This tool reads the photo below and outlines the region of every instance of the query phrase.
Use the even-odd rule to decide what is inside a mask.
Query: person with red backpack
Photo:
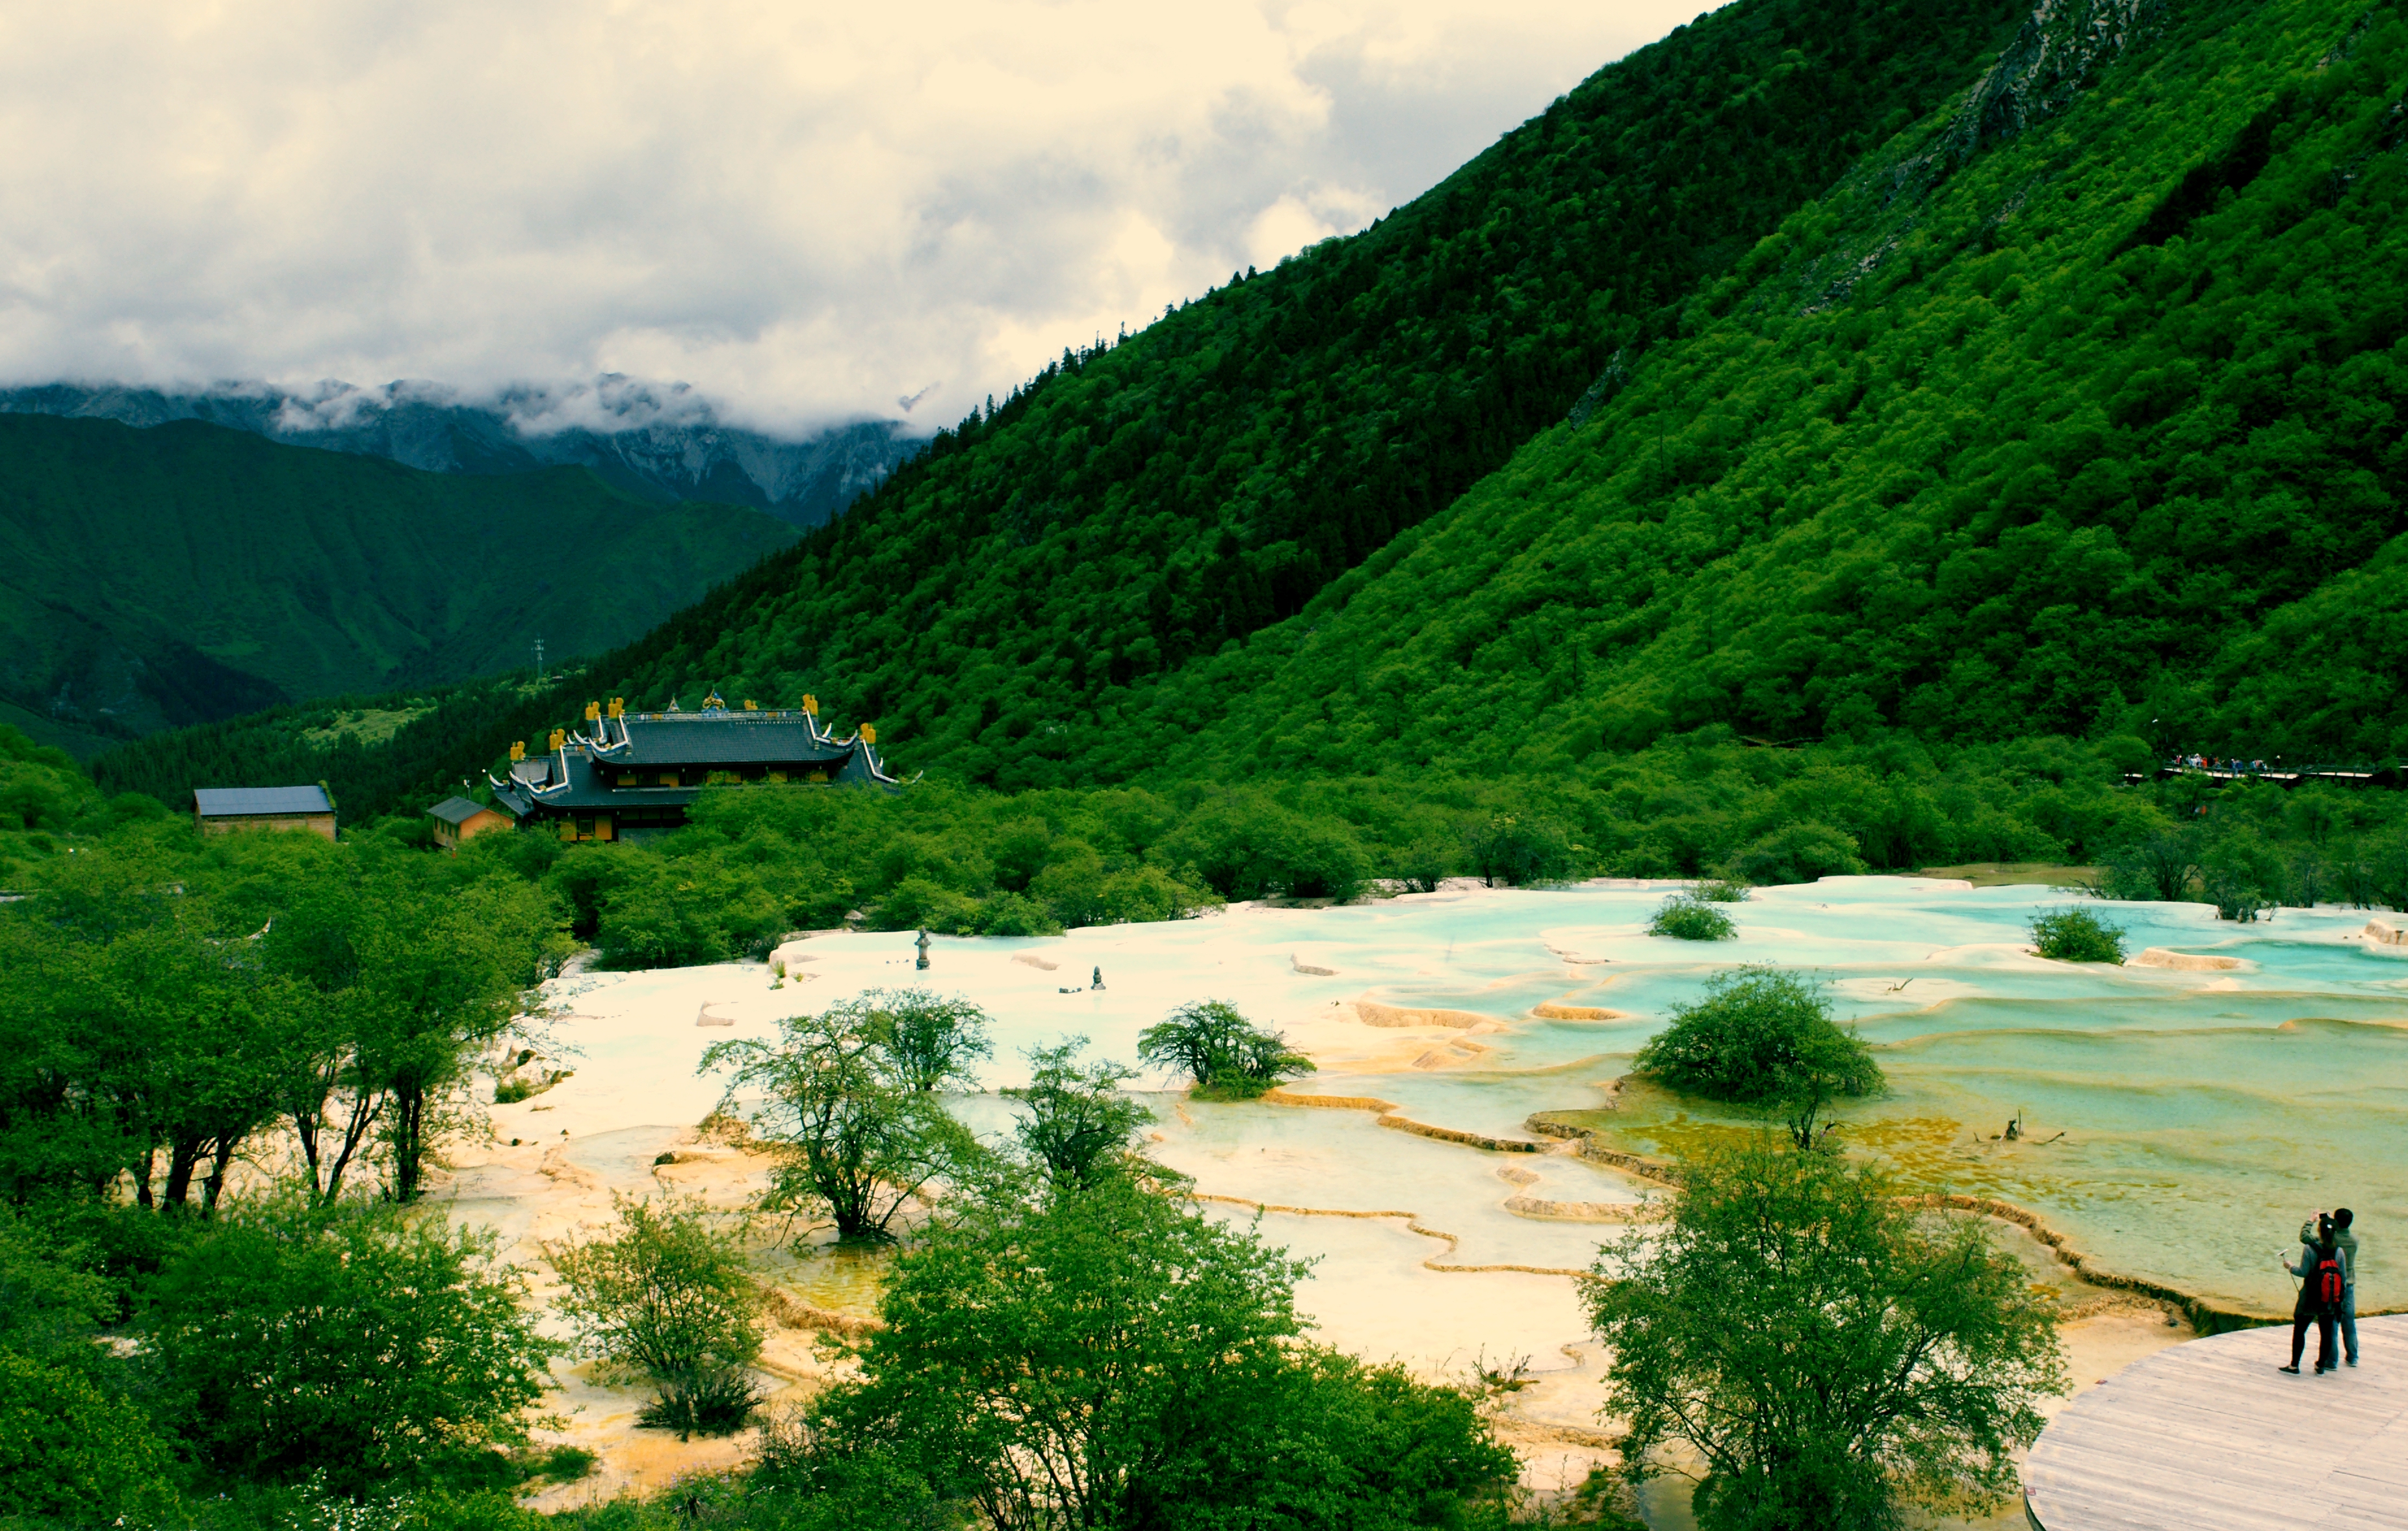
[[[2344,1299],[2338,1313],[2339,1333],[2347,1365],[2357,1367],[2360,1356],[2355,1317],[2355,1284],[2359,1245],[2354,1230],[2354,1214],[2348,1207],[2335,1209],[2329,1214],[2337,1250],[2342,1263],[2344,1286]],[[2325,1215],[2320,1213],[2303,1221],[2300,1237],[2303,1246],[2314,1241],[2316,1218]]]
[[[2337,1368],[2340,1360],[2336,1352],[2336,1322],[2347,1292],[2345,1270],[2335,1238],[2335,1232],[2330,1215],[2318,1215],[2313,1242],[2303,1242],[2298,1265],[2283,1260],[2284,1269],[2302,1280],[2294,1308],[2290,1360],[2281,1370],[2298,1376],[2307,1326],[2314,1321],[2318,1334],[2318,1352],[2315,1371],[2320,1376]]]

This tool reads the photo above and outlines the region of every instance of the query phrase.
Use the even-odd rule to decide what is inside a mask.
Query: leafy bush
[[[1052,1047],[1031,1050],[1032,1077],[1029,1085],[1001,1091],[1024,1106],[1013,1132],[1026,1158],[1054,1185],[1085,1188],[1126,1168],[1137,1134],[1154,1115],[1125,1092],[1124,1087],[1137,1073],[1110,1060],[1081,1066],[1077,1060],[1087,1045],[1083,1036]]]
[[[2201,869],[2201,837],[2191,828],[2182,826],[2115,845],[2103,858],[2100,889],[2106,897],[2130,901],[2181,902],[2187,899]]]
[[[1031,886],[1032,893],[1042,899],[1062,926],[1086,926],[1162,921],[1184,917],[1201,908],[1217,906],[1222,901],[1215,893],[1190,887],[1158,866],[1142,865],[1107,874],[1100,857],[1089,856],[1051,865]]]
[[[1709,903],[1747,903],[1752,898],[1752,887],[1745,878],[1733,875],[1722,875],[1700,880],[1690,890],[1695,898]]]
[[[1692,1504],[1708,1531],[1898,1526],[1899,1500],[1951,1513],[2007,1498],[2016,1488],[2016,1455],[2042,1429],[2041,1399],[2067,1390],[2052,1304],[2029,1284],[2017,1259],[1994,1245],[1980,1220],[1920,1213],[1879,1174],[1833,1155],[1791,1152],[1761,1141],[1738,1150],[1687,1161],[1670,1216],[1602,1254],[1583,1289],[1596,1332],[1608,1345],[1610,1409],[1632,1423],[1620,1470],[1634,1481],[1665,1470],[1659,1447],[1680,1439],[1707,1464]]]
[[[1514,814],[1495,816],[1468,832],[1466,845],[1469,866],[1490,886],[1522,887],[1561,880],[1575,874],[1583,851],[1558,825],[1545,819]]]
[[[1162,1069],[1186,1074],[1195,1081],[1191,1092],[1198,1099],[1239,1100],[1259,1097],[1288,1077],[1314,1072],[1314,1064],[1287,1047],[1282,1034],[1255,1028],[1227,1003],[1213,1001],[1191,1004],[1174,1010],[1165,1020],[1140,1033],[1139,1049],[1141,1060]]]
[[[1632,1067],[1677,1091],[1741,1105],[1779,1109],[1801,1148],[1813,1144],[1817,1116],[1836,1096],[1867,1096],[1885,1088],[1883,1073],[1856,1032],[1831,1021],[1829,1000],[1820,984],[1801,975],[1767,968],[1748,967],[1724,971],[1708,980],[1702,999],[1673,1005],[1671,1024],[1641,1047]]]
[[[2286,869],[2281,858],[2259,836],[2245,830],[2234,830],[2220,837],[2200,860],[2200,884],[2207,900],[2215,906],[2220,919],[2253,923],[2260,914],[2280,903],[2287,886]]]
[[[206,1462],[240,1476],[294,1481],[319,1472],[346,1489],[440,1471],[448,1462],[525,1441],[524,1413],[548,1385],[545,1364],[561,1347],[538,1334],[518,1274],[496,1264],[492,1235],[388,1206],[314,1209],[283,1199],[222,1211],[150,1283],[141,1322],[146,1363],[165,1411]]]
[[[1223,792],[1206,801],[1163,841],[1162,851],[1172,864],[1192,868],[1212,890],[1226,899],[1249,900],[1268,897],[1326,898],[1342,903],[1360,895],[1369,874],[1369,861],[1354,827],[1343,820],[1297,813],[1253,788]]]
[[[870,908],[869,927],[881,931],[923,930],[947,934],[970,934],[978,930],[982,912],[977,900],[939,884],[927,876],[916,874],[903,879]]]
[[[14,1208],[0,1207],[0,1524],[14,1515],[55,1517],[71,1524],[94,1524],[160,1508],[167,1501],[172,1452],[154,1425],[128,1397],[122,1364],[94,1342],[96,1325],[114,1315],[117,1304],[109,1283],[79,1267],[89,1255]]]
[[[1445,879],[1455,874],[1462,854],[1455,841],[1440,835],[1429,834],[1415,838],[1390,854],[1387,864],[1404,892],[1435,892]]]
[[[1702,941],[1732,938],[1737,934],[1734,922],[1716,906],[1693,894],[1684,893],[1668,897],[1650,921],[1648,933],[1684,940]]]
[[[1751,884],[1764,886],[1811,883],[1825,875],[1861,874],[1868,870],[1856,837],[1818,822],[1796,820],[1764,835],[1742,849],[1732,862],[1737,873]]]
[[[1400,1366],[1374,1367],[1303,1340],[1293,1292],[1305,1268],[1254,1236],[1117,1176],[1087,1187],[1060,1182],[1037,1200],[986,1197],[937,1222],[897,1259],[880,1305],[883,1325],[860,1344],[857,1374],[833,1385],[813,1404],[809,1430],[781,1433],[767,1450],[764,1478],[821,1490],[858,1485],[883,1512],[873,1524],[935,1524],[901,1512],[915,1477],[938,1496],[1010,1508],[991,1520],[1006,1526],[1272,1525],[1354,1527],[1466,1527],[1511,1486],[1517,1464],[1483,1419],[1477,1395],[1417,1381]]]
[[[2042,958],[2058,960],[2121,964],[2125,960],[2123,929],[2108,922],[2087,909],[2067,908],[2044,912],[2032,917],[2030,929],[2037,954]]]
[[[595,1452],[566,1443],[558,1443],[533,1454],[530,1476],[553,1483],[566,1483],[578,1481],[591,1475],[599,1463]]]
[[[151,1422],[127,1399],[111,1395],[80,1371],[0,1350],[0,1500],[7,1508],[0,1515],[58,1517],[63,1524],[106,1525],[123,1514],[159,1508],[173,1500],[167,1478],[173,1460]]]
[[[691,860],[649,858],[638,849],[602,891],[595,938],[601,967],[626,970],[708,964],[746,957],[764,958],[789,926],[785,906],[746,869],[725,867],[703,858]]]
[[[978,913],[977,934],[1003,937],[1025,937],[1059,935],[1063,931],[1062,923],[1045,905],[1019,892],[1003,891],[982,902]]]
[[[760,1206],[767,1211],[827,1210],[844,1241],[887,1242],[891,1221],[903,1206],[924,1188],[979,1165],[985,1157],[978,1143],[916,1075],[903,1067],[882,1040],[888,1031],[867,998],[834,1005],[821,1015],[783,1018],[776,1044],[743,1038],[716,1044],[705,1053],[699,1071],[733,1070],[727,1111],[739,1093],[751,1104],[744,1114],[759,1145],[778,1161]]]
[[[649,1379],[659,1392],[639,1416],[641,1423],[676,1430],[681,1436],[729,1434],[743,1427],[760,1400],[747,1370],[760,1352],[759,1292],[749,1278],[737,1239],[720,1229],[701,1200],[649,1202],[614,1196],[618,1226],[606,1236],[543,1247],[565,1289],[554,1304],[578,1330],[583,1348],[624,1379]]]
[[[942,998],[924,989],[865,990],[857,1004],[867,1010],[867,1033],[884,1055],[894,1077],[906,1090],[925,1093],[950,1083],[972,1086],[971,1060],[992,1058],[991,1018],[966,997]]]

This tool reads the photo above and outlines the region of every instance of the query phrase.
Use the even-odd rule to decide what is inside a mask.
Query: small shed
[[[337,836],[336,810],[323,787],[312,786],[264,787],[196,788],[194,793],[195,825],[205,834],[252,829],[308,830],[333,841]]]
[[[427,811],[434,822],[433,830],[437,844],[454,852],[460,844],[489,830],[514,827],[515,820],[506,814],[455,795],[446,799]]]

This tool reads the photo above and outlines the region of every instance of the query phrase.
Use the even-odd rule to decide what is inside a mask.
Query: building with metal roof
[[[876,730],[867,723],[842,737],[820,725],[816,698],[806,697],[800,710],[729,709],[714,692],[698,712],[627,713],[618,698],[607,704],[590,703],[579,729],[554,729],[544,754],[529,757],[523,745],[514,745],[509,777],[489,777],[496,803],[523,824],[580,841],[638,840],[683,825],[689,805],[706,789],[750,784],[822,784],[894,789],[901,785],[885,771],[875,751]]]
[[[239,829],[301,830],[319,833],[331,840],[337,837],[336,809],[322,785],[265,787],[195,788],[194,811],[196,827],[204,833],[225,832]]]

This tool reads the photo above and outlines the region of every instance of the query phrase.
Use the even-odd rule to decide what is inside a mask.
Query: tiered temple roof
[[[577,838],[621,839],[615,829],[666,828],[683,821],[685,808],[708,787],[759,783],[823,783],[895,788],[901,784],[885,771],[875,750],[876,731],[867,724],[841,737],[820,724],[816,701],[809,697],[800,710],[728,709],[714,692],[699,712],[627,713],[620,701],[590,705],[579,729],[554,729],[545,754],[530,757],[515,745],[509,776],[489,778],[496,800],[522,819],[564,817],[577,822]]]

